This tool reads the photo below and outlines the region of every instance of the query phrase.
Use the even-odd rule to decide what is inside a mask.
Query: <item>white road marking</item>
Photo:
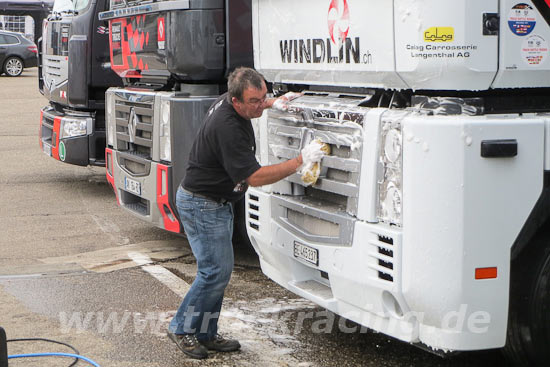
[[[183,298],[190,288],[189,284],[165,268],[159,265],[150,265],[153,261],[145,254],[134,252],[129,252],[128,257],[137,264],[140,265],[142,269],[158,280],[179,296]]]

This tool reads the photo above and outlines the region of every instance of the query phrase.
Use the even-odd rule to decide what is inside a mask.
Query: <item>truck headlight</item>
[[[61,120],[60,133],[60,137],[61,139],[65,138],[81,136],[86,135],[91,128],[87,128],[89,123],[87,118],[81,118],[77,119],[68,117],[70,118],[64,118]]]
[[[251,124],[253,128],[255,140],[256,148],[256,152],[255,157],[256,155],[256,160],[261,164],[263,163],[261,157],[261,147],[260,142],[261,138],[260,123],[260,119],[256,118],[252,119],[251,120]]]
[[[106,125],[107,143],[108,146],[114,147],[114,143],[116,134],[116,121],[114,107],[114,93],[110,91],[106,91],[106,98],[105,102],[106,104],[105,123]]]
[[[169,100],[161,100],[160,117],[160,130],[159,137],[160,159],[166,161],[171,161],[171,139],[170,104]]]
[[[381,123],[380,134],[379,169],[378,178],[378,190],[379,188],[377,215],[379,220],[386,223],[402,226],[402,131],[400,122],[393,121],[387,118],[383,118]]]

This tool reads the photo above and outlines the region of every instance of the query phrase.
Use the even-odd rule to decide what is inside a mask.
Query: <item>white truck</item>
[[[255,123],[259,162],[264,166],[297,156],[305,141],[314,138],[330,145],[333,151],[321,161],[321,178],[309,187],[296,174],[270,187],[248,189],[246,206],[247,229],[265,274],[283,287],[339,315],[387,335],[441,352],[503,348],[514,362],[540,364],[550,360],[550,134],[550,0],[384,0],[253,0],[253,34],[255,66],[273,85],[276,92],[300,91],[305,94],[292,102],[287,112],[270,111]]]

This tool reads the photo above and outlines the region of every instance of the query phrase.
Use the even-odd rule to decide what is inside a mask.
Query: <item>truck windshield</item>
[[[53,11],[58,13],[67,12],[79,12],[83,10],[87,7],[90,0],[55,0]]]

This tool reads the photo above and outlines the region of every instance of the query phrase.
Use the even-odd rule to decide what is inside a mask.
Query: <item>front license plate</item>
[[[45,143],[43,143],[43,147],[42,145],[43,151],[46,155],[51,156],[52,154],[52,149],[51,145],[49,145]]]
[[[141,183],[135,180],[125,177],[125,190],[139,196],[141,196]]]
[[[296,242],[294,242],[294,257],[304,260],[317,266],[318,266],[318,250],[309,246]]]

